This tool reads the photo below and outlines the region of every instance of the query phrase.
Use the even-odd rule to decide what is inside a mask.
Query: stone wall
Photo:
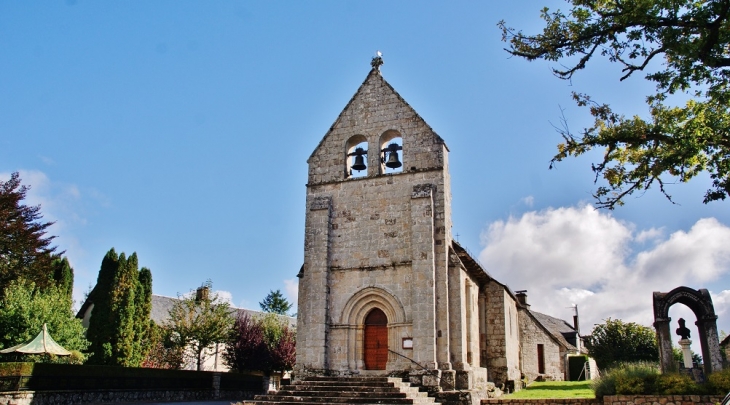
[[[444,231],[434,225],[434,217],[443,212],[443,180],[439,171],[424,173],[405,173],[370,179],[354,179],[341,183],[311,187],[310,202],[317,196],[326,195],[330,200],[328,222],[314,223],[319,211],[308,214],[312,227],[312,241],[322,240],[306,244],[313,256],[322,257],[316,264],[330,263],[324,268],[316,268],[314,259],[305,263],[304,286],[305,308],[312,304],[311,300],[327,300],[325,304],[311,310],[320,311],[326,308],[326,323],[308,326],[312,331],[330,326],[330,331],[318,331],[317,335],[327,334],[327,366],[331,370],[362,370],[362,324],[368,310],[376,305],[388,315],[390,348],[425,366],[434,362],[434,318],[440,309],[434,311],[435,279],[434,262],[438,251],[445,251]],[[410,361],[391,353],[387,370],[410,369]],[[422,184],[434,184],[427,198],[413,198],[414,191]],[[402,338],[413,338],[414,348],[405,350],[401,346]],[[309,283],[307,271],[321,275],[316,283]],[[430,319],[430,324],[414,327],[414,320],[423,324]],[[443,328],[443,339],[448,339],[447,328]],[[371,295],[362,295],[364,290],[371,290]],[[306,364],[308,355],[299,359]],[[426,221],[421,227],[417,226],[420,220]],[[441,266],[440,271],[445,273],[445,266]],[[300,319],[309,315],[300,313]]]
[[[451,351],[450,360],[453,366],[457,370],[469,370],[468,363],[471,363],[470,355],[469,340],[471,331],[471,323],[475,323],[475,319],[470,319],[469,312],[475,312],[470,306],[472,305],[466,294],[461,293],[466,291],[471,283],[466,273],[460,265],[457,258],[453,257],[450,261],[449,272],[449,296],[452,297],[449,301],[449,312],[450,348]]]
[[[366,160],[368,177],[378,175],[382,164],[380,151],[384,146],[382,140],[390,138],[393,133],[385,134],[389,131],[395,131],[402,136],[403,145],[403,171],[424,170],[443,167],[445,163],[443,152],[439,147],[434,150],[434,144],[439,143],[443,145],[443,141],[398,93],[375,71],[371,71],[366,79],[309,158],[309,185],[342,181],[348,168],[345,148],[349,139],[356,136],[363,136],[368,143]]]
[[[640,405],[644,404],[649,405],[715,405],[721,402],[723,398],[722,396],[690,395],[669,395],[665,396],[651,395],[617,395],[615,396],[605,396],[603,400],[597,399],[493,399],[486,399],[481,401],[481,405]]]
[[[522,372],[529,381],[534,381],[539,375],[548,380],[561,381],[565,379],[566,363],[566,352],[538,323],[535,319],[528,314],[526,310],[522,310],[519,318],[520,332],[520,336],[522,348]],[[538,366],[538,345],[543,345],[544,372],[540,374]]]
[[[482,339],[481,346],[489,374],[489,380],[500,386],[508,381],[515,381],[520,379],[519,357],[519,331],[517,311],[515,300],[508,294],[504,286],[494,281],[490,281],[486,289],[486,332]]]
[[[449,268],[449,321],[451,360],[452,365],[456,373],[456,389],[470,389],[483,390],[487,385],[487,369],[482,366],[480,355],[480,327],[485,317],[479,314],[480,309],[484,312],[484,304],[480,301],[479,286],[477,281],[468,273],[455,252],[452,251]]]
[[[223,400],[240,401],[246,399],[251,399],[256,395],[264,392],[240,391],[186,390],[147,390],[143,391],[127,390],[111,390],[107,391],[17,391],[0,393],[0,405],[61,405],[90,404],[148,402]]]

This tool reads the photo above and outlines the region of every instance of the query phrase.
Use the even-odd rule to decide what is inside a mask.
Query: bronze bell
[[[396,151],[392,151],[389,153],[389,157],[387,163],[384,165],[389,168],[394,169],[398,168],[402,166],[402,163],[399,161],[397,152]]]
[[[366,169],[366,167],[363,155],[367,153],[361,148],[357,148],[355,152],[353,153],[355,156],[355,161],[351,168],[352,170],[361,171]]]
[[[383,152],[388,152],[389,154],[387,162],[386,161],[385,166],[389,168],[394,169],[398,168],[402,166],[402,164],[399,160],[397,151],[403,149],[398,144],[392,143],[386,147]]]

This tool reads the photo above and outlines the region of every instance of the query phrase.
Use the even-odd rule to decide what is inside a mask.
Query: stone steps
[[[340,388],[336,390],[279,390],[276,395],[287,395],[306,396],[337,397],[342,395],[342,391]],[[407,394],[395,388],[391,388],[386,391],[374,391],[370,390],[366,391],[349,391],[348,395],[352,397],[371,397],[379,395],[386,395],[390,397],[406,398]]]
[[[309,377],[288,386],[283,386],[278,392],[261,395],[257,395],[253,400],[244,402],[245,405],[334,405],[352,404],[363,405],[368,404],[391,405],[434,404],[435,400],[423,392],[398,378],[384,377]]]
[[[295,385],[291,386],[282,386],[280,391],[287,392],[333,392],[337,393],[341,392],[343,387],[347,387],[349,392],[362,393],[397,393],[402,391],[398,388],[394,387],[383,387],[345,386],[316,386]]]

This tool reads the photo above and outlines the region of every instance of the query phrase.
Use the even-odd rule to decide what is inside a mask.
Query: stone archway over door
[[[365,319],[364,336],[364,357],[365,369],[370,370],[385,370],[388,357],[388,322],[387,317],[383,311],[378,308],[375,308],[368,313]]]

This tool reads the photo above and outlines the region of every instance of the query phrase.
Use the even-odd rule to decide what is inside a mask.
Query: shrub
[[[645,387],[645,376],[630,375],[622,374],[618,374],[615,379],[615,388],[617,394],[644,394],[647,390],[648,387]]]
[[[33,369],[34,363],[30,362],[0,362],[0,377],[14,376],[23,375],[30,375]]]
[[[627,323],[620,320],[608,318],[604,324],[596,325],[590,335],[585,337],[585,344],[590,356],[596,361],[598,367],[605,370],[617,367],[624,362],[658,361],[659,357],[656,339],[656,333],[654,329],[631,322]]]
[[[664,395],[685,395],[700,394],[704,393],[703,387],[699,385],[689,376],[676,373],[671,373],[667,374],[663,374],[658,376],[656,380],[656,385],[655,394]]]
[[[71,350],[71,354],[68,358],[67,363],[68,364],[80,365],[84,363],[86,359],[86,357],[84,354],[77,350]]]
[[[724,395],[730,391],[730,369],[726,369],[714,372],[708,376],[708,389],[715,394]]]
[[[616,391],[615,382],[615,378],[609,378],[609,375],[605,375],[593,380],[591,386],[595,393],[596,398],[601,399],[607,395],[615,395]]]
[[[621,363],[605,372],[605,374],[593,381],[592,386],[597,398],[601,398],[606,395],[627,394],[641,394],[654,390],[655,381],[659,373],[658,367],[655,363],[647,362],[637,362],[635,363]]]
[[[261,371],[268,375],[274,371],[286,371],[292,369],[296,360],[295,345],[295,331],[287,325],[285,321],[277,315],[270,313],[261,318],[253,318],[247,314],[240,315],[235,322],[224,357],[226,364],[232,369],[241,371],[246,370],[254,370]]]
[[[597,398],[601,398],[606,395],[696,395],[713,393],[718,394],[723,394],[730,390],[730,369],[711,374],[708,385],[701,385],[696,383],[691,376],[676,373],[660,374],[656,364],[639,362],[641,363],[625,363],[609,370],[598,379],[594,380],[592,386]]]

